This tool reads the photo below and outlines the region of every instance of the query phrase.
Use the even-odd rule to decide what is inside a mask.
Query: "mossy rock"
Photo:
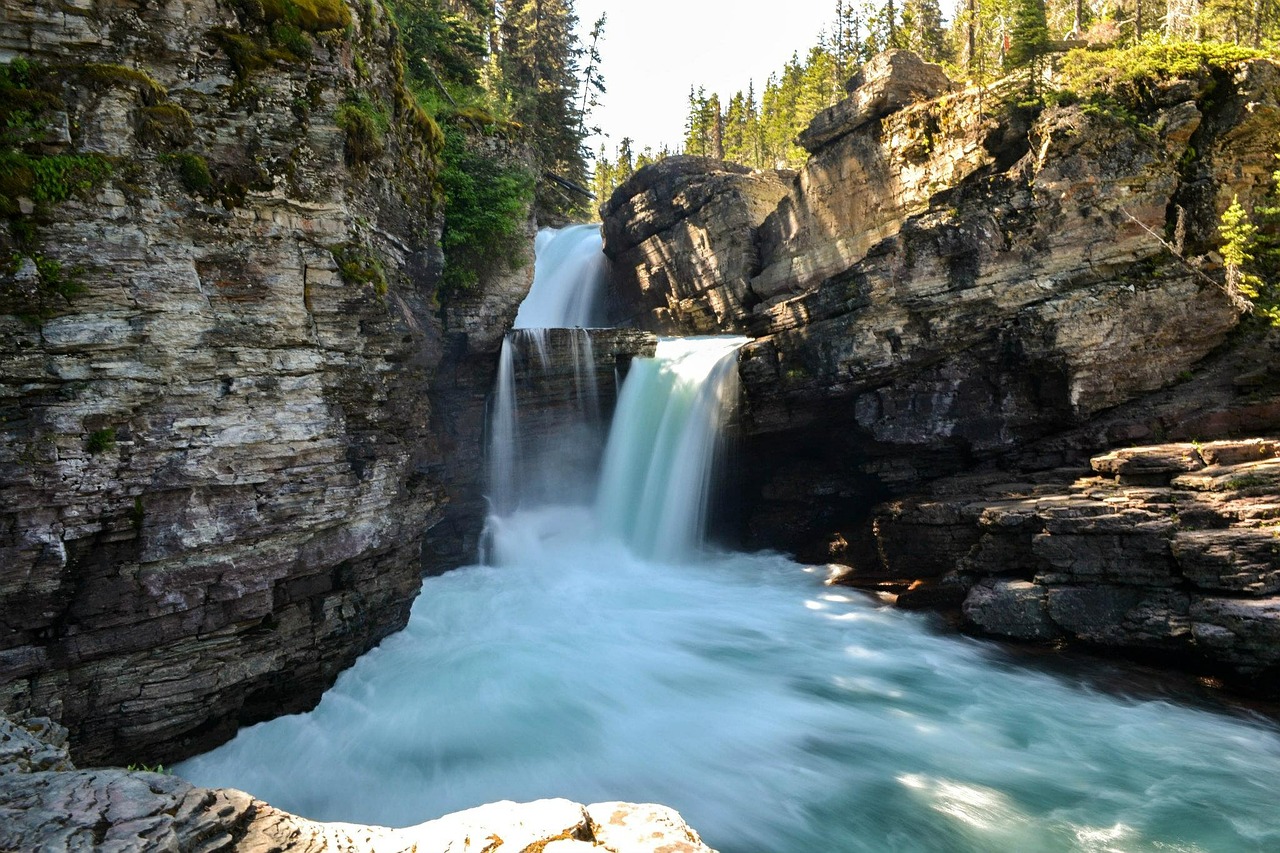
[[[339,273],[345,283],[352,286],[371,286],[379,297],[385,296],[388,291],[388,283],[383,265],[367,246],[354,242],[348,242],[329,247],[338,266]]]
[[[306,32],[313,33],[344,29],[352,23],[350,11],[344,0],[235,0],[236,7],[245,19],[251,22],[261,22],[270,25],[280,23],[290,24]]]
[[[168,102],[142,108],[139,135],[144,143],[152,146],[172,149],[185,147],[191,143],[194,133],[195,125],[189,112],[179,104]]]
[[[190,193],[203,196],[209,194],[214,185],[214,181],[205,158],[197,154],[183,152],[166,156],[165,161],[173,166],[182,185]]]
[[[66,70],[87,84],[99,89],[132,88],[139,92],[147,103],[154,103],[165,100],[167,96],[167,90],[148,73],[136,68],[116,64],[98,63],[87,63],[70,67]]]

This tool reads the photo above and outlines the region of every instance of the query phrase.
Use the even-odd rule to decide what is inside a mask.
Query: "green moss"
[[[159,105],[143,107],[139,132],[144,143],[167,148],[179,148],[190,144],[194,132],[195,126],[191,116],[187,110],[179,104],[168,102]]]
[[[335,123],[346,133],[346,158],[350,165],[366,165],[382,154],[385,148],[385,136],[389,129],[389,121],[385,110],[363,93],[352,92],[335,113]]]
[[[299,61],[299,57],[288,51],[271,45],[265,39],[250,36],[221,26],[208,31],[208,38],[222,49],[230,61],[235,75],[241,83],[254,73],[281,61],[288,62]]]
[[[165,156],[163,160],[174,167],[181,183],[188,192],[199,195],[207,194],[213,187],[213,179],[206,160],[201,155],[185,152]]]
[[[114,447],[116,443],[116,432],[114,428],[109,427],[93,432],[87,437],[86,444],[86,450],[91,454],[96,454],[108,451]]]
[[[302,30],[313,33],[342,29],[348,26],[352,21],[349,9],[343,0],[259,0],[265,21],[270,24],[282,22],[294,25]]]
[[[388,291],[388,284],[383,265],[372,253],[367,246],[353,242],[349,242],[329,247],[338,266],[340,275],[345,283],[352,286],[372,286],[377,296],[385,296]]]
[[[88,63],[78,66],[73,66],[68,70],[84,81],[100,88],[135,88],[149,102],[162,100],[167,97],[167,90],[149,74],[139,69],[121,65],[101,63]]]

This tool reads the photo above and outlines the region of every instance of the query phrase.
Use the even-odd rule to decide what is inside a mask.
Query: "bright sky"
[[[655,150],[665,143],[674,148],[682,142],[690,84],[728,96],[754,79],[758,93],[771,72],[779,71],[795,51],[803,55],[815,42],[820,29],[831,29],[836,0],[788,0],[784,3],[745,3],[740,0],[577,0],[575,7],[585,44],[591,27],[602,11],[609,15],[601,48],[604,80],[608,90],[591,120],[607,134],[610,152],[627,135],[634,139],[637,151],[650,144]],[[599,139],[588,141],[598,151]]]

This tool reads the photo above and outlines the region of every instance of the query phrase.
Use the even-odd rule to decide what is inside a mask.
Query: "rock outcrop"
[[[92,849],[98,851],[205,851],[209,853],[387,853],[394,851],[481,853],[593,850],[615,853],[713,853],[675,811],[662,806],[613,802],[583,805],[563,800],[545,800],[527,804],[493,803],[404,829],[309,821],[279,810],[236,790],[198,788],[171,774],[110,769],[78,771],[70,763],[65,746],[66,731],[43,719],[16,725],[0,715],[0,850]]]
[[[613,313],[622,321],[653,330],[691,334],[744,330],[743,322],[758,301],[748,283],[760,270],[755,244],[755,231],[786,193],[786,185],[778,174],[754,174],[744,167],[700,157],[677,156],[663,160],[656,166],[640,170],[623,184],[602,209],[606,255],[613,261]]]
[[[965,623],[984,633],[1017,640],[1054,641],[1063,639],[1181,660],[1257,692],[1280,694],[1280,441],[1255,439],[1121,448],[1092,459],[1092,472],[1065,469],[1007,482],[998,471],[935,482],[930,495],[893,502],[878,514],[873,525],[880,560],[845,579],[857,584],[899,589],[906,605],[960,603]]]
[[[434,293],[441,262],[435,184],[440,133],[404,90],[392,21],[380,3],[316,2],[302,18],[277,27],[280,5],[197,0],[151,4],[38,1],[4,5],[0,20],[6,155],[0,170],[0,582],[0,709],[53,714],[70,727],[79,760],[156,763],[191,754],[227,738],[242,724],[311,706],[340,670],[404,623],[423,574],[424,533],[439,519],[447,496],[449,459],[430,391],[449,370]],[[519,278],[497,300],[518,303]]]
[[[1248,208],[1268,193],[1280,120],[1280,65],[1259,59],[1153,84],[1128,111],[1089,104],[1020,108],[1013,80],[988,89],[954,89],[939,69],[893,51],[875,60],[850,83],[851,97],[817,117],[801,139],[812,155],[772,212],[763,216],[740,199],[769,197],[778,179],[695,161],[659,163],[638,173],[601,209],[623,315],[659,332],[745,331],[755,339],[743,349],[742,482],[746,545],[785,548],[808,560],[850,564],[849,582],[894,590],[903,606],[962,606],[970,626],[997,635],[1051,641],[1066,639],[1179,656],[1228,675],[1274,683],[1274,662],[1263,638],[1275,634],[1273,523],[1267,519],[1277,491],[1269,478],[1242,500],[1224,485],[1252,475],[1225,473],[1210,486],[1199,466],[1224,466],[1234,450],[1212,463],[1189,443],[1280,434],[1280,375],[1274,366],[1277,333],[1241,321],[1245,303],[1226,283],[1217,249],[1219,217],[1236,196]],[[728,181],[735,193],[692,207],[684,188]],[[733,270],[730,299],[710,270]],[[1122,484],[1087,479],[1094,455],[1101,473]],[[1120,447],[1187,441],[1156,452]],[[693,243],[696,263],[680,260]]]
[[[1237,329],[1243,303],[1224,286],[1212,256],[1219,214],[1237,195],[1245,205],[1265,194],[1280,111],[1280,67],[1262,60],[1157,87],[1140,122],[1079,105],[1029,111],[1005,105],[1014,87],[946,92],[933,99],[904,105],[907,95],[945,89],[939,70],[892,55],[872,63],[850,100],[815,121],[811,157],[775,210],[750,233],[701,245],[699,264],[666,263],[668,301],[682,310],[656,313],[632,298],[625,313],[664,333],[706,330],[691,318],[726,314],[725,330],[744,329],[756,339],[742,351],[747,457],[757,460],[746,500],[753,509],[750,543],[786,547],[814,556],[813,545],[882,498],[1012,451],[1180,381]],[[632,248],[643,233],[645,258],[677,257],[688,240],[683,186],[698,182],[694,163],[658,164],[636,174],[604,207],[606,243],[623,297],[648,275]],[[703,298],[683,307],[687,294],[712,294],[716,283],[699,270],[753,269],[739,299]],[[714,206],[702,206],[697,234],[718,234]],[[647,209],[652,233],[636,230],[630,210]],[[743,173],[737,183],[775,181]],[[723,170],[706,168],[708,182]],[[674,197],[654,197],[665,186]]]

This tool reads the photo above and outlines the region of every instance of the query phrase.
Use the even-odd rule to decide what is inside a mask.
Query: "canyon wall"
[[[13,148],[0,165],[0,536],[0,709],[54,715],[69,726],[78,761],[155,762],[192,754],[229,737],[239,725],[311,706],[340,670],[405,622],[424,569],[424,534],[441,517],[451,477],[450,456],[469,462],[431,402],[437,381],[457,388],[455,363],[494,363],[494,336],[459,343],[444,336],[436,301],[441,217],[435,184],[441,135],[405,91],[393,23],[380,3],[317,2],[290,23],[278,17],[280,5],[203,0],[37,0],[5,4],[0,15],[0,56],[7,62],[0,99]],[[494,314],[513,313],[530,277],[518,271],[496,291]],[[491,378],[472,369],[459,394],[481,397]]]
[[[1269,192],[1280,119],[1280,66],[1256,59],[1147,85],[1140,104],[1088,99],[1027,106],[1023,80],[963,90],[913,55],[892,50],[874,59],[849,84],[849,98],[819,115],[799,140],[812,154],[798,175],[753,174],[732,165],[676,157],[636,173],[602,208],[619,316],[660,332],[744,331],[755,339],[743,349],[742,492],[746,523],[738,538],[745,545],[786,548],[806,559],[850,564],[849,578],[916,581],[951,573],[987,528],[928,519],[938,500],[878,505],[887,499],[918,494],[951,474],[988,470],[998,483],[1070,482],[1090,476],[1089,457],[1125,444],[1276,434],[1280,429],[1280,384],[1271,370],[1270,332],[1259,323],[1240,324],[1247,303],[1225,283],[1217,225],[1234,197],[1249,209]],[[975,575],[961,573],[934,600],[958,604]],[[967,496],[961,480],[946,494],[958,506]],[[918,588],[907,599],[923,605],[930,595]],[[1005,570],[1035,575],[1024,561]],[[1236,526],[1227,511],[1219,527]]]

